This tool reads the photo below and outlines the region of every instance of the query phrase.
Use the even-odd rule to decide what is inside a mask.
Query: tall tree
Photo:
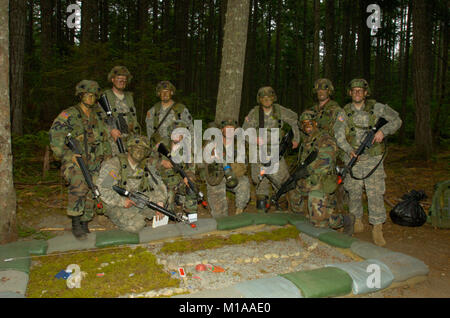
[[[53,13],[52,0],[40,0],[41,18],[41,31],[40,35],[41,51],[41,61],[45,62],[50,60],[52,52],[52,48],[54,43],[52,39],[52,17]]]
[[[430,36],[432,29],[432,17],[430,7],[430,1],[426,0],[413,0],[412,16],[413,26],[413,69],[414,102],[416,119],[415,132],[415,143],[417,151],[425,160],[431,157],[433,149],[430,120],[430,107],[432,87],[431,86],[432,81],[430,71],[432,58],[431,57],[432,40]]]
[[[401,79],[401,112],[400,114],[402,119],[405,120],[407,111],[407,102],[409,83],[408,79],[409,79],[410,42],[411,25],[412,15],[412,0],[408,0],[408,11],[406,23],[406,33],[404,39],[405,40],[403,58],[401,62],[402,66]],[[403,124],[400,129],[399,136],[400,142],[404,143],[406,139],[406,133],[405,124]]]
[[[98,8],[99,8],[97,0],[82,0],[81,15],[81,43],[84,44],[91,42],[95,42],[98,41],[99,35],[99,29]]]
[[[8,0],[0,0],[0,25],[4,26],[0,30],[0,199],[0,245],[9,242],[17,238],[16,227],[16,196],[13,184],[12,163],[11,138],[9,78],[9,18],[8,13],[9,11]]]
[[[27,0],[17,0],[15,1],[11,1],[9,14],[10,14],[10,56],[10,78],[11,100],[12,122],[12,130],[14,134],[23,135],[23,115],[22,117],[23,101],[24,56],[25,51],[26,17],[27,19],[26,8]]]
[[[335,0],[327,0],[326,3],[325,26],[324,44],[325,44],[324,70],[325,77],[330,79],[334,84],[335,80],[336,61],[337,57],[336,46],[335,21]]]
[[[320,0],[314,0],[314,31],[313,54],[313,79],[314,81],[319,78],[320,74],[320,57],[319,53],[320,47]]]
[[[216,122],[228,118],[238,120],[239,116],[243,77],[248,25],[249,13],[249,0],[228,0],[225,24],[223,50],[216,110]]]

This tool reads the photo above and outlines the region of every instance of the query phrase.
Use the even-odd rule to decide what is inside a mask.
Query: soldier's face
[[[89,107],[91,107],[95,106],[95,103],[97,99],[96,95],[92,93],[84,93],[81,99],[82,103]]]
[[[141,162],[144,158],[146,158],[148,154],[148,150],[146,147],[138,146],[134,146],[129,149],[129,153],[132,159],[137,163]]]
[[[352,97],[352,101],[355,103],[360,103],[364,101],[368,93],[364,88],[356,87],[355,87],[350,90],[350,96]]]
[[[260,102],[262,106],[267,108],[271,107],[274,101],[274,97],[272,96],[263,96],[261,97],[260,98]]]
[[[302,121],[302,130],[308,135],[309,135],[313,132],[317,125],[318,124],[314,121],[310,120],[306,120]]]
[[[329,97],[329,93],[328,89],[319,89],[317,90],[317,94],[318,100],[319,102],[327,100]]]
[[[124,90],[127,84],[127,76],[120,75],[116,75],[118,76],[113,77],[111,81],[112,81],[114,87],[119,90]]]
[[[172,98],[173,94],[172,90],[164,89],[160,91],[159,95],[162,102],[167,102]]]

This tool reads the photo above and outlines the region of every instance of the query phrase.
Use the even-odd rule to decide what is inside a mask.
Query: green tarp
[[[103,247],[120,245],[131,244],[139,244],[139,233],[132,233],[119,230],[112,230],[110,231],[100,232],[96,234],[96,247]]]

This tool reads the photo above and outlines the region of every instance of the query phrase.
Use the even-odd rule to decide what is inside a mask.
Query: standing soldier
[[[155,216],[159,218],[164,217],[158,212],[156,212],[149,208],[140,209],[136,207],[136,203],[125,197],[121,196],[111,188],[116,185],[130,192],[134,192],[138,191],[144,193],[153,202],[163,207],[167,199],[167,189],[155,167],[154,162],[148,157],[150,153],[150,147],[148,143],[148,139],[144,136],[134,136],[133,138],[129,138],[127,144],[128,153],[120,154],[104,162],[102,165],[97,182],[98,187],[102,194],[102,199],[105,204],[105,214],[119,229],[130,232],[136,233],[145,227],[146,223],[145,219],[150,219]]]
[[[207,190],[208,200],[212,216],[215,218],[229,215],[228,204],[226,196],[226,190],[236,194],[235,204],[236,208],[235,213],[237,215],[243,212],[250,199],[250,183],[247,174],[247,167],[246,163],[232,162],[234,163],[226,163],[225,159],[226,155],[226,146],[232,144],[234,137],[234,131],[237,127],[237,122],[234,120],[225,120],[220,123],[219,127],[222,131],[223,139],[223,147],[222,151],[214,149],[214,151],[221,152],[213,154],[223,158],[225,163],[216,163],[206,164],[205,171],[207,186]],[[237,145],[234,141],[234,158],[237,159]]]
[[[316,112],[308,110],[301,114],[300,119],[302,130],[306,136],[299,155],[300,162],[304,162],[312,152],[317,151],[317,158],[307,166],[307,178],[298,180],[299,189],[302,195],[308,197],[307,202],[310,222],[317,227],[329,227],[333,229],[338,229],[344,227],[344,233],[351,236],[353,233],[353,228],[355,217],[352,215],[334,214],[336,203],[333,194],[337,188],[337,178],[335,166],[337,146],[334,138],[330,136],[326,130],[319,130],[316,118]]]
[[[52,150],[56,158],[62,161],[62,173],[65,179],[69,184],[67,213],[72,219],[72,232],[77,239],[85,239],[88,232],[89,234],[88,223],[94,216],[95,203],[90,196],[90,190],[84,178],[76,158],[81,156],[85,162],[91,176],[96,177],[99,173],[101,162],[111,156],[111,150],[108,138],[109,131],[102,118],[102,109],[98,106],[97,101],[100,95],[100,88],[97,82],[88,80],[83,80],[76,85],[76,90],[75,95],[81,100],[78,104],[67,109],[60,113],[53,123],[49,132],[50,144]],[[69,133],[75,140],[82,155],[76,154],[69,149],[66,144],[66,138]]]
[[[160,102],[157,102],[147,113],[146,119],[147,135],[150,139],[151,146],[156,145],[156,141],[161,139],[170,140],[175,121],[179,121],[184,122],[192,137],[194,135],[192,118],[186,106],[180,103],[175,102],[172,98],[175,94],[176,90],[175,86],[169,81],[161,81],[156,88],[156,95],[160,98]]]
[[[125,91],[127,84],[131,83],[132,76],[125,66],[115,66],[108,75],[107,80],[112,83],[112,88],[104,91],[104,93],[108,99],[112,109],[112,114],[118,123],[118,129],[111,129],[110,134],[111,138],[110,142],[113,155],[117,155],[119,152],[116,142],[117,138],[121,137],[126,145],[127,138],[132,136],[141,134],[141,128],[137,120],[136,109],[134,105],[133,95],[130,91]]]
[[[297,123],[297,114],[293,111],[273,102],[277,100],[276,94],[273,88],[267,86],[259,89],[257,95],[257,101],[258,105],[251,110],[245,120],[242,128],[245,130],[248,128],[254,128],[259,132],[258,128],[278,128],[280,131],[285,122],[290,125],[293,132],[292,149],[298,148],[300,135]],[[274,186],[278,187],[289,178],[289,173],[287,165],[284,158],[280,158],[278,172],[270,175],[270,180],[266,176],[260,180],[260,171],[263,164],[257,163],[251,163],[251,173],[253,181],[257,185],[256,190],[257,208],[258,212],[266,212],[266,206],[272,182],[278,183]],[[267,131],[267,143],[269,148],[271,139],[270,134],[270,130]],[[259,146],[264,142],[260,136],[256,139]]]
[[[344,152],[345,162],[349,162],[350,158],[356,157],[355,152],[361,143],[367,131],[372,128],[381,117],[389,122],[375,134],[372,146],[359,157],[350,174],[345,178],[344,185],[349,194],[349,211],[356,216],[355,227],[355,233],[364,232],[364,227],[362,221],[363,212],[362,199],[363,186],[365,187],[368,200],[369,223],[373,225],[372,236],[376,245],[382,246],[386,244],[382,231],[382,225],[386,219],[386,212],[384,204],[385,182],[385,174],[383,166],[383,162],[385,151],[385,143],[381,143],[387,135],[394,134],[400,127],[402,123],[398,113],[387,105],[379,103],[372,99],[366,99],[370,94],[370,87],[365,79],[354,79],[350,82],[348,94],[352,97],[352,103],[347,104],[339,114],[334,128],[337,144]]]

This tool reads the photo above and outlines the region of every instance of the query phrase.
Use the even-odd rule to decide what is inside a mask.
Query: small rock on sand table
[[[247,259],[246,258],[244,262],[246,263],[249,263],[253,261],[249,258],[248,258]]]
[[[253,263],[255,263],[259,262],[259,258],[258,257],[254,257],[252,260]]]
[[[272,256],[274,258],[279,258],[279,255],[275,253],[273,253]]]
[[[272,254],[266,254],[263,256],[267,259],[268,259],[272,258]]]

